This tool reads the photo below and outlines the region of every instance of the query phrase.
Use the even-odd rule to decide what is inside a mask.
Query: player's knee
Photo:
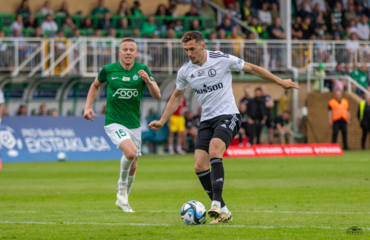
[[[133,161],[136,157],[136,149],[130,149],[132,150],[127,150],[125,154],[125,156],[129,161]]]
[[[223,154],[222,149],[216,146],[212,146],[214,147],[210,147],[209,152],[209,154],[211,159],[214,158],[221,158]]]
[[[194,165],[194,169],[196,173],[197,173],[205,171],[209,169],[209,167],[205,165],[195,163],[197,164]]]

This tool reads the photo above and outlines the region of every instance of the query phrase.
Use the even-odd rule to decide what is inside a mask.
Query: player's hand
[[[283,80],[280,84],[284,89],[292,89],[290,88],[300,89],[300,87],[295,84],[291,79],[285,79],[287,80]]]
[[[148,73],[143,70],[140,70],[138,73],[141,78],[142,78],[145,83],[151,82],[150,81],[150,79]]]
[[[85,108],[84,113],[84,118],[88,120],[94,121],[93,118],[95,116],[96,116],[94,112],[91,108]]]
[[[156,131],[160,128],[163,127],[164,124],[159,121],[152,121],[148,126],[149,128],[155,131]]]

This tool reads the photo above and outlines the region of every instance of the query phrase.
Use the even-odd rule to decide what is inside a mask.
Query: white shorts
[[[120,144],[124,141],[128,139],[132,140],[136,146],[137,150],[137,156],[141,156],[141,128],[129,129],[124,126],[119,124],[114,123],[106,126],[104,126],[104,128],[107,134],[113,143],[119,148]]]

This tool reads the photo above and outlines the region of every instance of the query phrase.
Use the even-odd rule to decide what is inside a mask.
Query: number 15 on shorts
[[[127,135],[122,129],[117,130],[119,131],[115,131],[115,132],[118,136],[119,138],[123,137]]]

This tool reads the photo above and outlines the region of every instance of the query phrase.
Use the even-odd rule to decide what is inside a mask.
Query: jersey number
[[[115,132],[118,136],[119,138],[123,137],[127,135],[121,128],[120,130]]]

